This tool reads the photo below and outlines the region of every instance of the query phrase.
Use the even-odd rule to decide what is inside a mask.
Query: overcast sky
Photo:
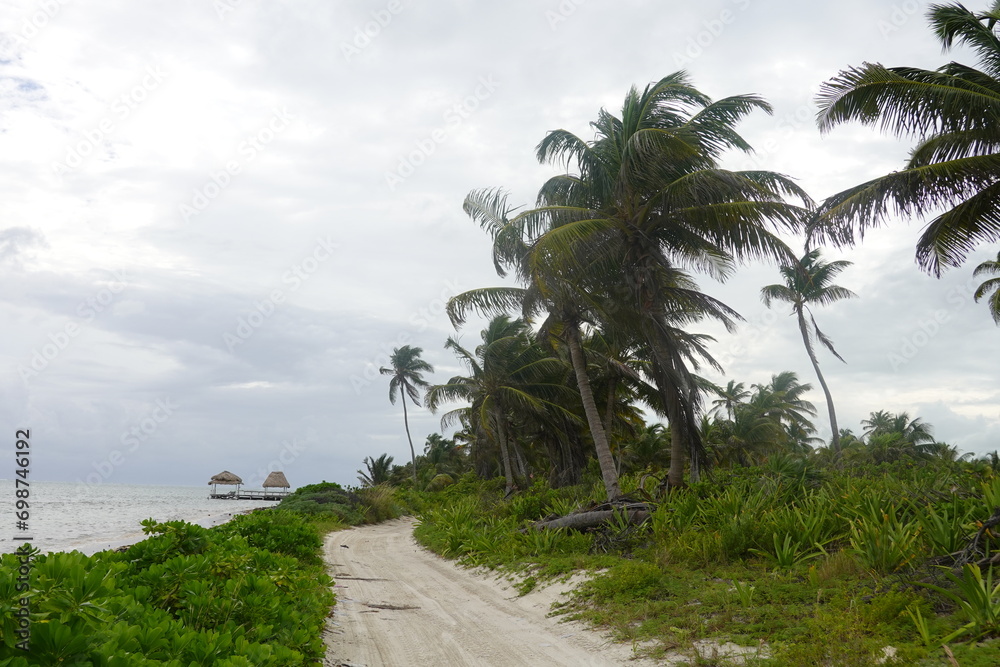
[[[792,175],[816,200],[901,166],[909,146],[854,124],[820,135],[814,123],[816,88],[840,69],[866,61],[931,68],[967,54],[942,55],[924,19],[927,2],[875,0],[815,4],[782,0],[710,0],[698,3],[616,0],[299,2],[294,0],[3,1],[0,33],[0,424],[11,441],[17,428],[31,428],[34,479],[110,483],[202,484],[225,468],[258,485],[269,467],[283,469],[294,486],[325,480],[354,484],[363,458],[388,452],[401,464],[409,458],[399,406],[389,405],[386,379],[376,373],[396,345],[419,345],[441,383],[461,369],[442,345],[452,330],[442,309],[448,296],[495,283],[488,238],[460,210],[471,189],[504,185],[515,203],[528,203],[553,167],[537,165],[533,149],[549,129],[564,128],[590,138],[589,122],[603,105],[616,113],[627,90],[682,68],[712,98],[755,92],[774,104],[775,115],[756,114],[740,128],[759,153],[726,161],[732,168],[761,167]],[[971,303],[973,266],[997,251],[988,247],[938,281],[920,272],[912,256],[921,221],[900,221],[866,236],[863,247],[826,256],[855,262],[839,282],[861,298],[817,311],[817,320],[849,363],[821,357],[844,427],[856,430],[871,410],[907,411],[933,424],[937,438],[980,454],[1000,446],[999,333],[984,305]],[[780,279],[774,266],[746,266],[725,285],[700,277],[702,288],[738,309],[748,321],[735,336],[718,331],[713,351],[726,365],[727,377],[753,384],[786,369],[816,383],[794,322],[783,307],[771,313],[760,304],[759,288]],[[418,449],[439,419],[420,409],[410,412]],[[480,326],[461,331],[465,344],[475,345]]]

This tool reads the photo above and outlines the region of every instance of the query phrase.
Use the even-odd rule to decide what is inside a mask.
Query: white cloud
[[[933,67],[944,60],[918,9],[888,0],[831,5],[725,0],[677,8],[640,0],[621,2],[404,3],[356,57],[346,59],[341,47],[389,4],[237,3],[220,18],[210,2],[125,3],[103,0],[86,4],[62,3],[27,40],[22,33],[40,5],[17,2],[0,34],[0,268],[3,272],[0,418],[10,429],[29,426],[44,438],[49,457],[38,456],[38,478],[73,480],[84,477],[166,396],[180,405],[107,480],[201,483],[220,468],[250,472],[296,449],[286,471],[297,485],[325,478],[352,484],[363,457],[387,452],[402,462],[409,458],[399,406],[389,405],[385,378],[371,373],[401,341],[423,347],[441,382],[457,365],[441,346],[452,330],[440,307],[450,293],[499,282],[491,267],[488,237],[461,213],[462,198],[473,188],[507,186],[514,202],[527,204],[552,167],[536,164],[533,148],[548,130],[563,126],[586,138],[599,107],[615,110],[627,90],[676,70],[673,55],[700,38],[702,52],[687,65],[697,86],[715,97],[755,91],[773,103],[775,115],[751,118],[742,128],[766,167],[792,175],[817,198],[900,166],[908,147],[866,128],[845,126],[822,137],[812,124],[816,87],[839,69],[865,60]],[[911,260],[919,221],[872,232],[860,248],[838,254],[856,262],[841,281],[862,297],[815,313],[849,363],[822,358],[847,427],[876,409],[911,410],[935,424],[939,439],[986,448],[1000,421],[994,327],[984,307],[958,299],[972,267],[952,271],[940,282],[922,275]],[[718,335],[717,355],[729,354],[727,376],[756,382],[789,368],[814,381],[793,321],[779,308],[757,337]],[[122,269],[132,278],[30,381],[22,382],[16,369],[80,319],[80,305],[102,293]],[[702,285],[755,321],[765,316],[758,287],[778,280],[774,267],[746,267],[725,286],[701,277]],[[223,338],[277,288],[287,297],[231,352]],[[339,246],[295,291],[282,278],[327,235]],[[446,132],[398,188],[387,188],[385,175],[443,126]],[[184,219],[178,207],[212,191],[223,170],[230,178],[197,214]],[[439,427],[437,417],[416,409],[410,421],[416,442]],[[943,308],[949,317],[924,343],[920,324]],[[909,339],[917,352],[894,369],[889,356]],[[294,117],[280,132],[268,126],[281,108]],[[470,106],[483,77],[500,84]],[[74,153],[88,152],[72,170],[52,171]],[[473,345],[479,326],[470,323],[462,340]]]

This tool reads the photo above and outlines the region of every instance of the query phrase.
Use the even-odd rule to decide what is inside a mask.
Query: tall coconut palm
[[[390,359],[391,366],[379,368],[382,375],[390,375],[389,392],[390,402],[394,405],[398,394],[402,403],[405,429],[411,452],[411,458],[414,485],[417,485],[417,468],[414,447],[408,424],[406,401],[407,395],[415,406],[420,406],[420,400],[421,390],[428,387],[429,383],[423,379],[423,372],[433,373],[434,368],[421,358],[422,348],[405,345],[394,349]]]
[[[835,453],[839,449],[839,431],[832,395],[821,371],[813,341],[818,341],[840,360],[844,361],[834,347],[833,342],[819,329],[809,306],[813,304],[826,305],[857,296],[852,291],[831,283],[838,275],[852,263],[848,261],[823,262],[820,258],[820,249],[815,249],[808,252],[795,263],[779,267],[785,283],[762,287],[761,294],[764,303],[768,308],[775,300],[791,304],[793,313],[797,319],[800,332],[805,348],[824,393],[827,403],[832,434],[831,446]],[[809,322],[804,316],[809,311]]]
[[[991,314],[995,322],[1000,326],[1000,251],[997,255],[997,260],[988,260],[979,264],[974,271],[973,276],[988,275],[993,275],[997,277],[987,279],[976,290],[974,297],[977,302],[985,296]]]
[[[490,233],[494,241],[494,265],[501,278],[512,269],[527,288],[491,288],[471,290],[454,297],[449,301],[448,312],[453,324],[457,326],[464,322],[467,313],[471,308],[482,314],[493,315],[512,311],[516,306],[526,318],[547,311],[549,316],[542,328],[545,333],[552,334],[567,346],[582,404],[594,444],[608,499],[614,500],[621,496],[618,475],[606,433],[606,425],[602,424],[591,385],[580,327],[590,319],[585,310],[585,298],[577,287],[557,273],[539,271],[540,265],[529,261],[532,249],[523,238],[511,237],[506,231],[510,225],[509,217],[513,210],[507,205],[507,193],[500,189],[475,190],[466,197],[464,208],[468,215]],[[497,241],[503,236],[503,244]]]
[[[566,130],[551,131],[538,146],[537,155],[540,162],[562,164],[577,171],[552,177],[540,190],[536,208],[518,215],[498,238],[501,248],[506,238],[536,239],[530,261],[578,276],[594,276],[589,289],[602,290],[620,306],[609,325],[626,326],[650,352],[652,374],[668,414],[672,433],[670,485],[682,485],[686,451],[700,449],[699,425],[700,393],[692,371],[693,355],[685,346],[681,328],[710,316],[732,327],[739,314],[701,292],[680,270],[695,269],[722,278],[729,275],[735,261],[764,257],[783,259],[792,254],[774,232],[800,229],[804,210],[783,201],[790,194],[811,205],[808,196],[785,176],[765,171],[733,172],[719,168],[718,159],[729,149],[751,151],[749,144],[734,130],[738,121],[755,110],[770,112],[770,107],[757,96],[745,95],[713,101],[693,87],[681,71],[639,90],[633,87],[626,96],[620,118],[603,109],[592,124],[597,137],[589,142]]]
[[[922,216],[946,209],[928,222],[916,246],[916,260],[923,269],[939,276],[944,267],[960,265],[979,243],[1000,241],[1000,107],[1000,42],[995,29],[1000,16],[1000,0],[994,0],[986,12],[976,14],[960,4],[932,5],[928,13],[931,26],[945,50],[956,44],[971,47],[978,57],[978,69],[952,61],[934,70],[866,64],[844,70],[822,86],[819,96],[819,128],[825,132],[842,123],[855,120],[900,137],[909,137],[918,141],[903,169],[877,178],[830,197],[821,205],[816,235],[839,244],[852,244],[870,227],[878,225],[894,212],[907,216]]]

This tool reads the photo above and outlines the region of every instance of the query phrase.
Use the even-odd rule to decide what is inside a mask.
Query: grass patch
[[[948,637],[969,622],[959,601],[978,591],[983,614],[1000,607],[1000,590],[983,574],[979,587],[942,576],[928,561],[942,545],[953,546],[966,538],[948,538],[948,526],[966,536],[987,516],[979,479],[936,474],[930,479],[909,468],[884,468],[862,474],[829,473],[819,481],[788,478],[760,468],[717,473],[719,479],[665,497],[642,528],[610,525],[590,533],[533,530],[531,522],[554,511],[585,505],[593,485],[554,490],[538,485],[505,501],[490,487],[463,482],[464,487],[424,496],[416,537],[429,548],[468,565],[500,569],[517,579],[517,591],[523,595],[551,579],[588,571],[590,576],[556,612],[611,630],[616,639],[635,643],[640,653],[660,656],[680,651],[694,664],[812,665],[941,664],[941,640],[947,637],[961,664],[1000,664],[995,625],[980,619],[973,634]],[[711,656],[715,648],[728,642],[751,649],[749,656]],[[915,582],[929,577],[944,589],[932,590]]]

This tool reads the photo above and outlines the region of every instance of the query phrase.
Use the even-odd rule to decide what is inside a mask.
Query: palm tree
[[[373,459],[366,457],[363,461],[366,468],[365,472],[360,470],[356,471],[359,475],[358,479],[361,481],[363,486],[373,487],[389,481],[392,465],[394,458],[387,454],[383,454],[377,458]]]
[[[816,412],[814,405],[802,397],[812,389],[812,385],[799,383],[797,375],[791,371],[784,371],[773,376],[767,385],[753,385],[753,391],[746,405],[751,411],[771,418],[781,425],[786,434],[803,430],[810,433],[816,431],[810,419]]]
[[[727,417],[732,420],[736,406],[743,403],[752,394],[746,388],[745,383],[730,380],[724,389],[720,387],[715,388],[715,392],[719,395],[719,399],[712,402],[717,412],[724,410]]]
[[[862,437],[866,437],[872,434],[883,433],[891,433],[895,415],[885,410],[878,410],[870,413],[869,417],[861,421],[862,426],[866,429]]]
[[[839,359],[845,361],[836,351],[831,340],[820,331],[809,306],[811,304],[829,305],[843,299],[852,298],[856,296],[851,290],[832,284],[833,279],[852,263],[847,261],[823,262],[820,258],[820,249],[815,249],[808,252],[795,263],[779,267],[785,283],[762,287],[761,294],[764,304],[769,308],[774,300],[791,304],[793,314],[797,317],[799,328],[805,348],[824,393],[827,403],[832,434],[832,447],[835,453],[839,450],[839,431],[832,396],[819,365],[813,341],[818,341]],[[805,311],[809,311],[809,324],[805,317]]]
[[[995,275],[999,277],[987,279],[977,289],[974,295],[976,302],[988,295],[987,301],[991,314],[996,324],[1000,325],[1000,251],[997,255],[997,260],[988,260],[979,264],[974,271],[973,276],[988,275]]]
[[[702,420],[702,429],[707,442],[712,445],[716,462],[720,464],[729,464],[738,463],[742,466],[747,466],[754,462],[759,462],[769,453],[779,450],[780,444],[785,437],[785,432],[779,420],[760,411],[753,404],[740,404],[735,407],[732,419],[720,420],[712,420],[705,416]]]
[[[507,193],[498,189],[472,191],[463,204],[465,212],[492,235],[494,242],[494,263],[498,274],[503,278],[508,270],[514,270],[527,288],[491,288],[471,290],[449,299],[448,312],[453,325],[458,326],[464,322],[468,311],[474,309],[482,314],[497,315],[519,308],[526,319],[547,310],[549,316],[542,328],[543,332],[554,335],[567,346],[583,408],[594,444],[608,499],[615,500],[621,496],[618,475],[607,437],[606,425],[602,424],[590,382],[580,328],[589,318],[582,304],[584,300],[575,287],[558,274],[540,272],[529,260],[531,249],[522,238],[511,237],[507,230],[510,226],[509,217],[513,210],[507,206]]]
[[[431,433],[426,439],[424,451],[424,458],[431,466],[433,473],[459,474],[466,468],[466,460],[464,454],[464,445],[458,445],[454,439],[445,438],[437,433]]]
[[[787,259],[792,253],[774,232],[799,230],[804,210],[786,203],[782,197],[792,194],[811,206],[808,196],[787,178],[767,171],[731,172],[717,166],[721,154],[730,149],[751,151],[749,144],[733,129],[742,117],[755,110],[771,111],[764,101],[753,95],[735,96],[714,102],[691,86],[685,73],[679,71],[640,91],[632,87],[625,99],[620,118],[602,109],[593,124],[597,137],[589,142],[566,130],[551,131],[538,146],[537,156],[540,162],[564,164],[577,170],[551,178],[540,190],[536,208],[518,215],[498,238],[502,248],[506,238],[533,239],[532,263],[573,276],[587,292],[600,291],[619,308],[604,326],[626,328],[651,356],[650,373],[662,397],[671,427],[671,468],[667,478],[671,486],[682,485],[686,450],[700,451],[699,423],[700,391],[692,371],[699,358],[714,364],[681,328],[709,316],[731,327],[739,314],[703,293],[682,269],[703,270],[720,279],[728,276],[735,261],[763,257]]]
[[[952,61],[934,70],[866,64],[844,70],[821,87],[818,127],[824,132],[843,122],[858,121],[898,136],[912,137],[918,141],[904,169],[882,176],[830,197],[821,205],[815,235],[838,244],[854,244],[856,233],[860,240],[868,227],[877,226],[894,212],[908,216],[920,216],[946,209],[928,223],[916,246],[916,260],[923,269],[939,276],[944,267],[961,265],[967,256],[980,243],[1000,240],[1000,99],[1000,41],[994,29],[1000,17],[1000,0],[994,0],[987,11],[977,15],[960,4],[932,5],[928,14],[931,26],[945,50],[957,43],[969,46],[978,56],[978,69]]]
[[[911,419],[906,411],[896,414],[881,410],[870,414],[869,418],[862,420],[861,424],[866,428],[865,435],[870,440],[873,436],[892,435],[898,436],[906,444],[913,447],[935,442],[932,433],[932,426],[918,418]]]
[[[404,422],[405,429],[411,451],[411,459],[413,470],[413,480],[415,487],[417,483],[417,475],[416,456],[408,424],[406,401],[407,395],[416,406],[420,406],[420,389],[426,389],[430,384],[423,379],[423,372],[433,373],[434,369],[430,364],[419,357],[422,353],[422,348],[405,345],[399,348],[395,348],[390,358],[391,367],[380,367],[380,373],[384,375],[390,375],[389,394],[390,401],[394,406],[398,392],[403,406]]]
[[[470,375],[453,377],[446,384],[430,386],[427,395],[428,406],[433,412],[450,401],[468,401],[470,406],[450,411],[442,416],[442,427],[463,419],[481,430],[498,446],[507,492],[518,487],[513,462],[516,452],[515,418],[550,411],[577,419],[559,403],[573,393],[565,382],[566,366],[561,360],[547,355],[533,338],[530,328],[524,320],[500,315],[491,320],[481,334],[483,342],[472,351],[466,349],[454,338],[449,338],[444,347],[453,351],[467,367]]]
[[[636,472],[648,469],[658,470],[669,466],[669,433],[660,422],[647,425],[637,436],[626,441],[619,454],[619,466],[622,471]]]

